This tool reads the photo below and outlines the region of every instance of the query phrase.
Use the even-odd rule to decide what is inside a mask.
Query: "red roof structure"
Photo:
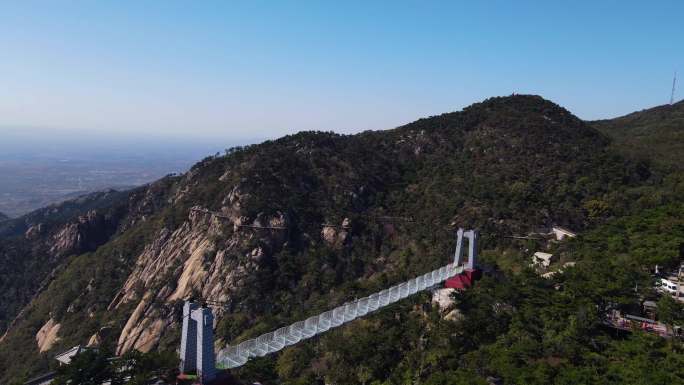
[[[481,270],[477,269],[467,269],[460,274],[450,278],[446,280],[445,285],[446,288],[450,288],[459,289],[463,290],[471,287],[476,280],[480,279],[482,274]]]

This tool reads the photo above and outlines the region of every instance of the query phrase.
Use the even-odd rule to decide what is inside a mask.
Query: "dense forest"
[[[612,146],[627,156],[650,160],[662,166],[681,170],[684,166],[684,121],[684,100],[670,105],[664,105],[632,113],[616,119],[595,121],[590,123],[596,128],[613,138]]]
[[[85,356],[78,365],[103,365],[102,357],[122,343],[120,336],[135,309],[144,305],[145,321],[167,324],[149,351],[165,353],[132,357],[146,374],[152,361],[168,364],[178,344],[180,299],[169,294],[184,289],[183,275],[195,255],[207,279],[192,285],[192,295],[226,303],[217,315],[216,335],[219,343],[236,343],[447,263],[454,248],[454,231],[458,226],[480,229],[482,261],[491,272],[472,289],[454,294],[453,318],[433,304],[425,292],[277,354],[252,361],[232,374],[244,383],[287,384],[472,384],[496,381],[506,384],[634,384],[677,383],[684,375],[684,344],[641,333],[618,333],[603,326],[602,320],[611,309],[638,311],[647,298],[658,301],[658,318],[672,324],[684,324],[682,305],[653,291],[652,267],[676,268],[681,262],[684,240],[684,174],[671,164],[672,154],[641,156],[613,134],[620,121],[587,123],[539,96],[515,96],[489,99],[460,111],[423,119],[395,129],[351,135],[305,132],[206,158],[184,175],[168,178],[101,207],[92,206],[55,221],[23,219],[8,221],[7,230],[0,240],[0,257],[24,256],[27,267],[40,262],[39,246],[58,235],[60,226],[92,210],[105,217],[104,236],[62,254],[50,269],[22,269],[23,279],[44,282],[40,288],[9,278],[8,289],[23,290],[26,299],[5,311],[0,324],[14,322],[0,344],[0,382],[18,382],[55,365],[49,357],[63,348],[85,343],[105,325],[110,329],[102,354]],[[560,262],[576,262],[546,279],[529,267],[531,254],[538,249],[560,255]],[[580,233],[578,237],[563,243],[510,238],[559,224]],[[48,351],[38,352],[34,335],[48,319],[60,322],[59,339]],[[199,218],[195,207],[229,217],[228,223]],[[155,276],[144,276],[147,254],[155,264],[168,260]],[[29,242],[25,232],[40,222],[48,229]],[[206,284],[214,271],[226,272],[225,285]],[[288,231],[239,227],[244,223],[259,227],[278,222]],[[164,246],[183,252],[173,256]],[[120,297],[131,298],[117,307]]]

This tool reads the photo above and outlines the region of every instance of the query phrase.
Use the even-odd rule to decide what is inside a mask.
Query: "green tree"
[[[672,325],[673,324],[680,323],[684,317],[684,306],[678,301],[674,299],[668,295],[664,295],[657,301],[657,312],[658,320],[665,323]]]
[[[112,385],[123,384],[123,378],[120,373],[117,373],[109,358],[109,354],[103,351],[87,350],[75,356],[68,365],[60,366],[57,370],[57,374],[53,383],[56,385],[86,385],[101,384],[110,380]]]

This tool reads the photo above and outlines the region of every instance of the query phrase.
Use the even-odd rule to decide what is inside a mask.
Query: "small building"
[[[643,302],[643,311],[646,316],[655,319],[657,314],[657,303],[651,300],[647,300]]]
[[[79,345],[77,345],[69,349],[54,356],[54,358],[58,361],[60,366],[64,365],[68,365],[74,357],[81,353],[85,351],[93,350],[97,350],[96,348],[86,347]],[[49,372],[33,378],[24,383],[24,385],[46,385],[51,383],[54,379],[57,373],[54,371]]]
[[[552,254],[548,253],[541,252],[537,251],[539,252],[535,252],[532,258],[532,265],[535,266],[539,267],[548,268],[553,261],[554,259]]]
[[[61,365],[68,365],[74,357],[83,352],[89,350],[98,350],[90,347],[86,347],[79,345],[77,345],[63,352],[56,355],[55,358]]]
[[[561,241],[567,237],[569,238],[573,238],[577,236],[577,234],[565,228],[558,226],[552,226],[550,234],[554,236],[557,241]]]

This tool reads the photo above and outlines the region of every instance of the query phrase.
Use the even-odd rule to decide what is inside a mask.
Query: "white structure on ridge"
[[[206,307],[201,307],[197,304],[190,301],[186,301],[183,308],[183,320],[180,353],[180,372],[185,373],[196,372],[201,382],[204,383],[213,379],[216,375],[213,335],[213,315],[211,310]]]
[[[553,261],[553,255],[549,253],[541,252],[537,251],[539,252],[535,252],[532,258],[532,265],[535,266],[539,266],[544,268],[548,268]]]

